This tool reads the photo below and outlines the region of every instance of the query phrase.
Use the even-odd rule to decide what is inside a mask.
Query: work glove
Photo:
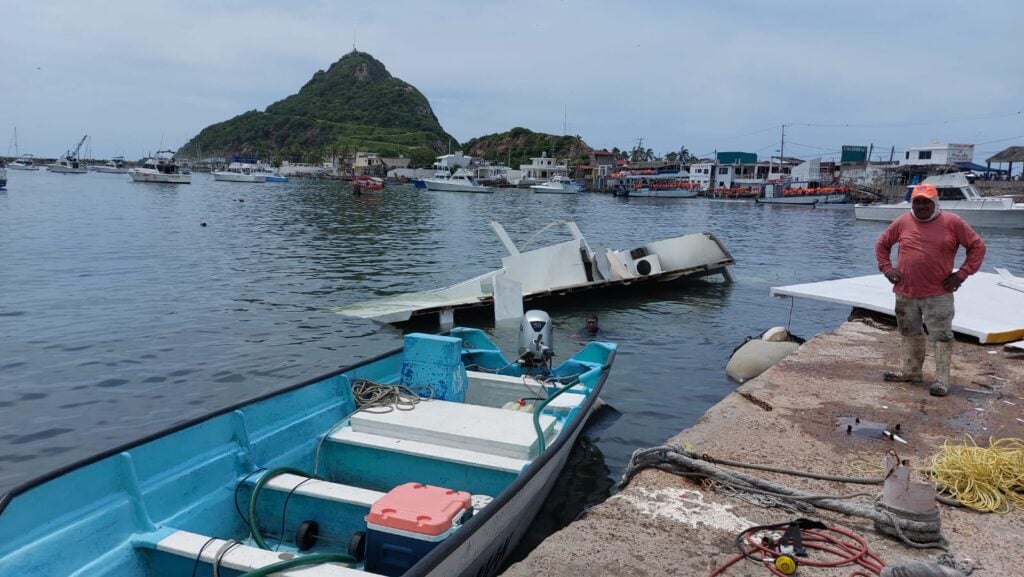
[[[948,292],[955,292],[961,285],[963,281],[960,278],[956,273],[951,273],[944,279],[942,285],[944,289]]]
[[[893,285],[900,284],[902,277],[898,270],[893,268],[883,274]]]

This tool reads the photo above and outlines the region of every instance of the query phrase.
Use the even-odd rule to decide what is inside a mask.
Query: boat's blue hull
[[[390,439],[399,450],[337,439],[366,435],[349,429],[354,419],[342,419],[356,409],[352,386],[355,382],[400,383],[410,378],[456,397],[465,374],[477,375],[467,386],[514,395],[491,381],[518,382],[519,365],[509,363],[479,330],[455,329],[447,343],[461,344],[457,366],[433,362],[421,353],[397,351],[267,396],[233,406],[33,480],[0,498],[0,574],[30,577],[62,575],[167,577],[179,575],[209,575],[218,552],[227,576],[244,571],[247,560],[271,554],[250,538],[250,517],[268,545],[298,555],[295,533],[302,520],[317,520],[323,537],[309,553],[345,550],[338,542],[367,527],[364,518],[370,503],[399,484],[412,481],[494,498],[405,573],[409,575],[492,575],[519,542],[561,470],[601,390],[615,353],[615,345],[593,342],[552,372],[575,387],[532,383],[541,390],[566,389],[567,404],[551,412],[554,401],[539,418],[562,424],[546,448],[523,460],[483,453],[460,457],[461,450],[440,449],[425,438]],[[288,490],[280,490],[263,470],[281,467],[317,472],[319,480],[307,478]],[[206,538],[234,539],[242,543],[217,552],[195,547]],[[340,567],[323,565],[324,575],[352,575]],[[426,401],[436,407],[462,407],[458,402]],[[500,417],[510,414],[489,406],[483,410]],[[260,482],[267,486],[252,499]]]

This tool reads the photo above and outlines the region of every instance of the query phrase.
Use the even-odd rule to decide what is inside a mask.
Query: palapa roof
[[[991,157],[987,159],[987,162],[992,163],[1024,162],[1024,146],[1011,146]]]

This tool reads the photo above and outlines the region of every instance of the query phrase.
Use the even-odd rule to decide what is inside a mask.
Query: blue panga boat
[[[29,481],[0,498],[0,575],[27,577],[166,577],[222,575],[315,577],[370,575],[493,575],[515,548],[549,492],[596,403],[615,356],[615,344],[593,341],[557,367],[507,359],[482,331],[457,327],[445,335],[407,334],[401,349],[265,396],[218,411]]]

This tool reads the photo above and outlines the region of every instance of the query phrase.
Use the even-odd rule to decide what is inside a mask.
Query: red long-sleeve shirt
[[[895,293],[910,298],[923,298],[940,295],[947,292],[942,285],[943,280],[953,271],[954,261],[959,246],[966,247],[966,258],[956,274],[963,280],[977,272],[981,266],[986,250],[985,244],[977,233],[960,217],[952,213],[942,212],[931,221],[920,222],[909,212],[895,219],[876,241],[875,252],[879,270],[884,274],[893,268],[890,256],[893,244],[899,244],[896,268],[903,279],[892,288]]]

